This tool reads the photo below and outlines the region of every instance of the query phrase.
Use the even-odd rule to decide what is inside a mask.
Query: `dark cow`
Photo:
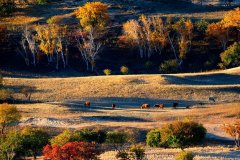
[[[164,109],[165,105],[163,104],[155,104],[154,107]]]
[[[212,102],[216,102],[216,97],[209,97],[209,101]]]
[[[186,105],[186,109],[190,109],[190,108],[189,104],[187,107]]]
[[[173,103],[173,108],[179,107],[177,106],[180,105],[176,102]]]
[[[150,105],[148,104],[142,104],[141,109],[149,109],[150,107]]]
[[[84,106],[90,106],[91,102],[89,101],[85,101],[84,104]]]
[[[112,109],[114,110],[116,108],[116,104],[112,104]]]

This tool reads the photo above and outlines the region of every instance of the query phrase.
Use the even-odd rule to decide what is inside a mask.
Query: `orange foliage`
[[[224,50],[226,49],[226,44],[228,41],[228,28],[225,27],[223,22],[221,20],[220,22],[214,23],[209,24],[206,32],[208,37],[212,37],[214,38],[219,42],[220,42]]]
[[[225,18],[221,21],[224,23],[224,27],[226,28],[231,27],[235,27],[240,28],[240,8],[237,8],[233,10],[228,12],[224,17]]]
[[[234,138],[236,146],[239,147],[240,147],[240,120],[236,120],[234,124],[224,124],[222,128],[224,131],[232,137]]]
[[[59,160],[70,160],[74,159],[79,160],[96,159],[96,158],[99,153],[100,152],[96,149],[96,145],[95,143],[81,142],[70,142],[60,147],[56,145],[52,146],[48,145],[44,147],[43,151],[44,159]]]

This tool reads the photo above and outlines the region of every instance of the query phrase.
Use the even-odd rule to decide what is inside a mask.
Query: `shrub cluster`
[[[192,153],[184,151],[181,151],[181,152],[177,154],[175,160],[193,160],[194,156]]]
[[[56,145],[61,146],[69,142],[81,141],[84,142],[89,142],[104,143],[106,139],[106,132],[99,130],[81,129],[83,130],[80,130],[72,132],[68,130],[66,130],[58,135],[52,138],[50,141],[52,145]]]
[[[45,159],[50,159],[54,160],[54,159],[58,160],[77,159],[81,160],[96,159],[98,154],[100,154],[99,150],[97,150],[96,143],[92,142],[91,143],[87,142],[69,142],[61,146],[54,145],[54,146],[49,145],[45,146],[43,150],[43,154]]]
[[[123,66],[120,68],[120,72],[124,75],[127,75],[129,72],[129,70],[127,66]]]
[[[203,125],[193,121],[186,122],[180,121],[178,121],[173,123],[164,125],[164,126],[159,129],[155,130],[151,130],[147,135],[147,145],[153,147],[157,147],[161,146],[168,147],[177,147],[184,148],[184,147],[196,144],[202,141],[204,138],[206,134],[206,129],[202,126]]]
[[[103,72],[105,75],[111,75],[111,70],[109,69],[104,69]]]
[[[161,64],[159,69],[160,69],[161,72],[166,73],[174,73],[178,72],[178,65],[177,60],[173,59],[174,60],[169,60],[165,61]]]
[[[36,156],[41,152],[43,147],[48,144],[49,140],[49,136],[47,133],[40,129],[32,128],[26,128],[21,131],[13,131],[9,132],[5,135],[0,137],[0,159],[2,160],[6,160],[23,157],[30,156],[34,157],[36,160]]]

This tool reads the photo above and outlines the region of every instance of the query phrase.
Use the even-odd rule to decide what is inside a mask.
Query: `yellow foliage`
[[[131,20],[127,21],[127,22],[123,24],[123,29],[125,33],[126,37],[127,35],[127,39],[130,43],[130,44],[134,45],[135,42],[139,40],[139,32],[141,28],[141,27],[137,21],[135,20]]]
[[[237,8],[233,10],[228,12],[224,17],[224,19],[222,21],[224,25],[224,27],[228,28],[229,27],[235,27],[240,28],[240,8]]]
[[[20,120],[21,116],[19,112],[15,106],[8,104],[1,104],[0,107],[0,120],[1,134],[3,134],[3,132],[4,128],[12,123],[16,122]]]
[[[86,32],[92,28],[94,28],[97,30],[101,30],[105,28],[108,20],[109,20],[108,8],[107,5],[101,2],[88,2],[83,6],[79,8],[79,9],[75,11],[76,17],[80,19],[80,24]]]
[[[206,32],[206,33],[208,37],[212,37],[214,38],[221,43],[224,50],[225,50],[227,41],[228,41],[228,28],[225,27],[223,21],[219,21],[221,22],[213,23],[209,24],[207,29]]]
[[[63,28],[55,24],[49,24],[47,25],[40,25],[36,27],[37,34],[36,37],[40,42],[39,47],[39,49],[45,53],[45,54],[50,55],[54,54],[55,49],[57,49],[59,51],[63,50],[62,49],[62,43],[61,45],[58,38],[61,37],[66,36],[66,27],[63,27]]]

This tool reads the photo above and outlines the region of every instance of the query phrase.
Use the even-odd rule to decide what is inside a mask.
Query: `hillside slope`
[[[138,75],[128,75],[124,76],[120,75],[108,76],[86,77],[66,78],[6,78],[5,81],[6,85],[11,89],[18,91],[24,86],[33,86],[37,88],[33,96],[33,100],[50,101],[79,101],[93,98],[100,101],[131,101],[135,102],[142,101],[153,101],[166,100],[166,103],[176,100],[181,101],[185,104],[192,104],[200,102],[198,101],[204,102],[208,101],[209,96],[217,97],[218,102],[228,102],[239,101],[240,97],[240,67],[234,69],[222,71],[199,73],[172,74]],[[20,99],[24,98],[24,96],[17,93],[15,96]]]

